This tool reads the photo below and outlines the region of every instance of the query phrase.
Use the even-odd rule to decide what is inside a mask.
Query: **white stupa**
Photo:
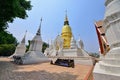
[[[84,49],[84,45],[82,40],[81,40],[79,36],[78,43],[79,46],[78,47],[82,49]]]
[[[42,52],[42,44],[43,44],[41,36],[41,22],[38,30],[36,34],[30,43],[30,47],[28,52],[26,53],[25,54],[22,59],[23,63],[23,64],[27,64],[36,63],[49,61],[49,60]],[[42,23],[42,18],[41,21]]]
[[[26,32],[21,42],[16,48],[15,53],[8,58],[13,58],[13,56],[19,56],[20,57],[24,55],[26,50],[25,42]]]
[[[120,0],[106,0],[105,3],[106,10],[105,13],[104,22],[103,27],[105,28],[105,32],[108,42],[108,43],[110,47],[110,51],[103,57],[101,57],[101,61],[98,61],[100,62],[96,64],[93,71],[94,79],[95,80],[120,80]]]
[[[80,38],[79,36],[78,43],[78,48],[81,49],[82,52],[81,53],[85,56],[89,56],[87,51],[85,51],[84,47],[84,43],[83,42]]]
[[[73,36],[72,35],[71,42],[70,46],[71,44],[70,48],[72,49],[77,48],[76,42]]]

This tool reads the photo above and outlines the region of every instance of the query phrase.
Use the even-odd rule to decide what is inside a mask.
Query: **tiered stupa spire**
[[[41,27],[42,19],[41,17],[41,21],[38,29],[36,34],[33,39],[32,39],[30,43],[30,47],[27,53],[25,53],[24,58],[22,61],[23,61],[23,64],[27,64],[36,63],[47,61],[49,61],[47,57],[45,57],[45,56],[42,52],[42,46],[43,44],[41,36]]]
[[[14,54],[9,57],[9,58],[13,58],[14,56],[19,57],[23,56],[25,54],[26,48],[25,43],[26,33],[28,32],[25,32],[25,34],[20,44],[18,44],[14,53]]]
[[[39,27],[37,32],[36,35],[41,35],[41,30],[42,18],[41,18]]]
[[[69,25],[69,23],[67,13],[67,9],[66,11],[65,20],[64,21],[64,25]]]
[[[21,43],[25,43],[26,33],[27,35],[27,30],[26,30],[25,34],[21,42]]]

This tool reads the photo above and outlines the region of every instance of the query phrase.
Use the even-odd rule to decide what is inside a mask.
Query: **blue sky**
[[[65,13],[66,9],[67,10],[68,20],[69,18],[69,23],[72,29],[72,32],[76,40],[78,40],[80,34],[80,37],[83,41],[84,42],[85,50],[89,52],[98,52],[99,47],[98,42],[98,41],[94,25],[94,22],[100,20],[104,18],[104,14],[105,10],[104,1],[106,0],[31,0],[31,4],[33,5],[32,10],[27,12],[29,17],[23,20],[24,19],[18,19],[18,18],[14,20],[14,22],[9,24],[9,26],[8,31],[14,35],[17,39],[20,42],[24,35],[26,30],[27,30],[26,42],[27,44],[27,40],[31,40],[36,33],[37,30],[40,23],[41,16],[43,18],[41,32],[43,41],[47,42],[51,40],[51,39],[54,40],[57,35],[60,34],[64,23]]]

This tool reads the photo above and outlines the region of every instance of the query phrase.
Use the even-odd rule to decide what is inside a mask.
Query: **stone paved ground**
[[[75,65],[75,68],[71,68],[54,65],[52,65],[47,62],[48,63],[43,63],[28,65],[18,65],[12,63],[12,61],[11,63],[9,59],[5,58],[2,58],[1,56],[0,61],[0,80],[82,80],[84,79],[86,75],[89,71],[91,67],[92,66],[82,65],[78,65],[80,64]]]

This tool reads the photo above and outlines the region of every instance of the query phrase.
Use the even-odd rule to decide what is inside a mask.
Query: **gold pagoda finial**
[[[68,17],[67,14],[67,10],[64,12],[66,13],[65,16],[64,25],[69,25]]]
[[[41,28],[42,20],[42,16],[41,18],[39,28],[36,34],[37,35],[41,35]]]
[[[66,12],[65,21],[68,21],[67,13],[67,9],[65,12]]]

